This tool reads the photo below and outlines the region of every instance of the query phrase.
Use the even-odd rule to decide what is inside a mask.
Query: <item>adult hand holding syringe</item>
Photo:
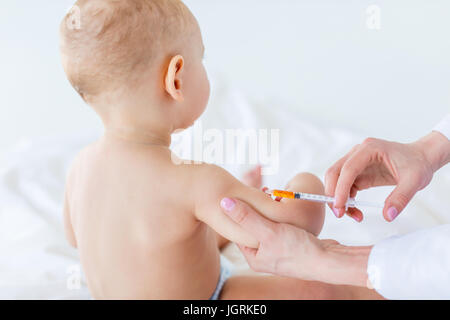
[[[336,200],[334,204],[329,205],[337,217],[341,218],[346,212],[346,203],[349,197],[354,198],[358,191],[378,186],[396,185],[396,187],[386,200],[384,205],[383,214],[387,221],[393,221],[403,210],[415,194],[427,186],[432,179],[433,173],[449,161],[449,155],[443,154],[441,145],[449,142],[447,138],[438,132],[434,132],[414,143],[404,144],[369,138],[354,148],[345,156],[333,165],[327,172],[325,179],[325,191],[327,195],[334,195]],[[349,208],[347,213],[358,221],[362,221],[364,215],[358,208]]]

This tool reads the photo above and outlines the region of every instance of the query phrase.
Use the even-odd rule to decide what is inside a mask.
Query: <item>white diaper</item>
[[[221,255],[220,260],[221,270],[219,280],[216,288],[215,291],[211,297],[210,300],[219,300],[220,295],[224,286],[226,282],[232,275],[234,270],[234,266],[228,259]]]

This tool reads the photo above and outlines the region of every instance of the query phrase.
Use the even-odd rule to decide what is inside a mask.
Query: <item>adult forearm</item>
[[[370,285],[368,278],[367,269],[369,256],[372,248],[371,246],[361,247],[351,247],[337,244],[327,247],[323,254],[323,263],[318,268],[318,274],[316,280],[332,284],[341,285],[351,285],[365,287]]]

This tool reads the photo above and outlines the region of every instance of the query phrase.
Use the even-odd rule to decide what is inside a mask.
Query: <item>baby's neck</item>
[[[170,147],[171,141],[171,135],[174,129],[174,125],[166,114],[162,111],[163,107],[156,105],[149,106],[149,104],[140,102],[137,94],[135,99],[118,99],[112,107],[108,104],[109,100],[105,101],[94,108],[100,116],[104,125],[105,131],[105,137],[112,141],[125,142],[129,144],[134,144],[154,146]]]
[[[134,128],[129,128],[125,127],[117,128],[106,127],[105,130],[104,138],[109,141],[115,141],[123,143],[133,144],[147,146],[157,146],[162,147],[169,148],[171,143],[171,133],[166,133],[154,132],[151,130],[141,130]]]

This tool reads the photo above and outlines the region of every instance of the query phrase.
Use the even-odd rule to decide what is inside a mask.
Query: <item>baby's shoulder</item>
[[[188,166],[189,174],[191,185],[197,196],[203,198],[208,195],[212,197],[216,195],[225,193],[240,183],[234,176],[224,169],[216,165],[204,163],[198,164]]]
[[[89,161],[89,154],[92,150],[94,148],[94,144],[92,144],[87,146],[78,152],[73,159],[69,165],[67,170],[66,179],[66,192],[68,192],[73,188],[83,166],[84,165]]]

